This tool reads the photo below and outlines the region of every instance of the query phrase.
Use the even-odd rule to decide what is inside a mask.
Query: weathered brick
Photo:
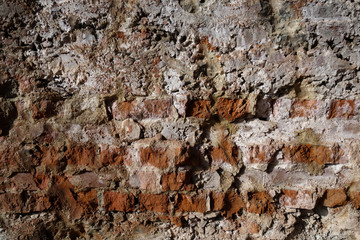
[[[310,210],[314,208],[316,203],[316,199],[313,197],[313,193],[309,190],[298,190],[300,191],[295,190],[283,189],[279,201],[282,205],[289,208],[293,208],[306,209]]]
[[[202,213],[206,212],[206,196],[204,195],[191,195],[178,194],[175,198],[175,202],[174,206],[175,212],[202,212]]]
[[[247,159],[248,159],[250,163],[260,163],[265,164],[269,163],[274,159],[275,155],[277,152],[278,148],[274,146],[266,145],[254,145],[256,146],[251,146],[247,148]]]
[[[168,167],[173,164],[177,165],[181,165],[186,161],[187,155],[187,148],[182,141],[174,141],[170,140],[164,141],[160,140],[160,141],[153,142],[150,146],[141,146],[139,150],[139,155],[141,164],[150,165],[154,166],[161,169],[164,169]]]
[[[161,179],[163,190],[168,191],[176,191],[180,190],[187,191],[191,191],[194,189],[194,185],[191,182],[191,173],[188,171],[184,171],[182,172],[178,172],[166,173],[162,175],[162,179]]]
[[[133,195],[132,194],[120,193],[108,191],[104,193],[104,206],[107,212],[108,211],[115,211],[130,212],[134,211],[135,207],[135,199]]]
[[[337,147],[328,147],[319,145],[303,144],[301,145],[297,145],[285,146],[282,151],[284,155],[285,160],[297,163],[310,163],[315,162],[321,165],[328,164],[336,164],[340,161],[344,154],[344,152],[341,148]]]
[[[38,188],[34,180],[34,176],[30,173],[18,173],[10,179],[11,182],[15,190],[38,190]]]
[[[315,100],[294,100],[291,106],[290,115],[291,118],[300,117],[312,117],[321,116],[321,114],[320,114],[323,109],[323,105],[321,101]]]
[[[0,212],[15,213],[22,213],[39,212],[44,211],[50,208],[51,204],[48,196],[42,194],[22,192],[23,193],[8,193],[0,194]]]
[[[94,167],[95,165],[95,161],[96,151],[95,146],[91,145],[78,145],[76,146],[69,146],[65,153],[65,159],[66,157],[67,164],[72,165],[79,166],[83,166]]]
[[[80,174],[69,177],[69,181],[74,187],[79,189],[90,188],[104,187],[105,185],[99,178],[99,177],[96,173],[92,172],[86,172],[81,174]]]
[[[169,165],[170,160],[166,151],[166,149],[157,148],[153,147],[148,147],[140,149],[140,160],[142,164],[149,164],[153,166],[158,168],[163,169],[167,168]]]
[[[127,149],[124,147],[118,147],[112,148],[104,146],[102,146],[101,149],[100,157],[100,161],[101,165],[105,166],[114,165],[123,165],[126,161],[127,163]]]
[[[211,157],[213,164],[217,165],[221,165],[223,163],[228,163],[232,165],[237,165],[239,161],[239,154],[237,146],[234,145],[225,139],[221,141],[220,145],[211,149]]]
[[[198,148],[194,147],[182,147],[177,149],[176,154],[177,152],[177,156],[175,159],[175,166],[179,167],[186,166],[190,166],[194,168],[199,168],[203,167],[208,164],[205,161],[203,152]]]
[[[43,190],[46,189],[48,189],[50,181],[50,179],[48,175],[46,174],[36,173],[34,176],[34,180],[39,188]]]
[[[360,191],[354,190],[353,190],[350,188],[348,192],[348,197],[349,195],[350,200],[357,210],[358,209],[360,208]]]
[[[139,194],[140,211],[149,211],[160,212],[165,213],[169,211],[169,199],[167,195],[161,194]]]
[[[143,117],[146,118],[166,118],[170,116],[171,112],[172,102],[171,98],[166,98],[164,99],[145,99],[143,102],[143,107],[142,105],[143,113]]]
[[[344,204],[345,204],[347,196],[344,189],[327,189],[323,197],[323,205],[327,207],[334,207],[341,206]]]
[[[158,177],[156,173],[152,171],[137,171],[130,177],[129,182],[130,186],[134,188],[139,188],[140,190],[155,191],[157,188]]]
[[[0,210],[1,212],[16,213],[21,213],[24,206],[24,204],[22,200],[21,194],[17,193],[3,193],[5,194],[0,194]]]
[[[328,118],[350,118],[354,115],[355,109],[355,102],[352,100],[334,100],[331,104],[330,109],[328,114]]]
[[[187,103],[186,110],[186,116],[189,117],[206,118],[204,119],[210,118],[211,114],[210,112],[211,106],[211,102],[208,100],[192,100]]]
[[[226,218],[230,218],[235,214],[242,210],[245,206],[244,200],[243,200],[241,196],[233,192],[220,193],[218,192],[214,192],[211,194],[212,204],[212,210],[215,211],[222,211],[222,215],[226,217]]]
[[[48,118],[53,116],[57,114],[58,111],[57,110],[56,101],[54,100],[41,100],[31,104],[32,113],[32,118],[35,119]]]
[[[49,209],[51,206],[50,198],[48,196],[41,194],[37,194],[35,193],[30,195],[25,204],[23,212],[27,213],[30,212],[41,212]]]
[[[217,111],[220,116],[225,119],[229,121],[234,121],[243,117],[249,112],[249,104],[248,100],[244,99],[238,99],[220,98],[216,105]]]
[[[116,120],[124,120],[128,118],[140,119],[144,119],[148,118],[152,119],[157,118],[166,118],[170,116],[172,112],[172,98],[164,98],[162,99],[149,99],[139,100],[127,101],[120,103],[115,102],[112,107],[112,111],[113,115]]]
[[[261,214],[267,213],[268,214],[272,214],[275,210],[273,203],[272,204],[273,200],[272,197],[266,192],[257,192],[255,193],[251,193],[249,197],[249,201],[246,209],[247,211],[252,213]]]
[[[68,214],[69,214],[70,219],[80,219],[83,214],[83,209],[81,208],[76,200],[76,194],[75,196],[73,187],[66,178],[62,177],[55,177],[53,181],[54,181],[54,183],[49,190],[49,196],[52,197],[55,201],[55,207]]]
[[[79,205],[83,210],[83,212],[85,215],[85,216],[93,213],[96,212],[96,211],[98,207],[98,203],[97,192],[94,190],[89,190],[91,191],[81,192],[77,193],[77,201]]]
[[[41,164],[50,167],[57,167],[59,164],[59,159],[58,148],[54,146],[41,146],[40,149],[38,157]]]

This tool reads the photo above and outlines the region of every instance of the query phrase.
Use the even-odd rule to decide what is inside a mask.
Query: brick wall
[[[169,1],[57,1],[1,1],[0,86],[0,239],[316,239],[360,239],[360,129],[359,34],[359,9],[357,1],[283,0],[267,1],[205,1],[191,0]]]

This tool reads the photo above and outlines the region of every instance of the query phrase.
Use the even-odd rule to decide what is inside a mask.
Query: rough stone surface
[[[12,0],[0,0],[0,239],[277,239],[360,239],[360,6],[358,0],[80,0]]]

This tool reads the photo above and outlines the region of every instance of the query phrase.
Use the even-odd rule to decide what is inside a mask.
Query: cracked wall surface
[[[357,0],[63,0],[0,0],[0,239],[335,239],[360,239],[360,4]]]

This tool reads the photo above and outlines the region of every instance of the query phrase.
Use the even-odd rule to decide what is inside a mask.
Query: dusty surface
[[[0,0],[0,239],[360,239],[360,71],[360,3],[356,0],[207,0],[104,0],[84,1],[62,0],[12,1]]]

